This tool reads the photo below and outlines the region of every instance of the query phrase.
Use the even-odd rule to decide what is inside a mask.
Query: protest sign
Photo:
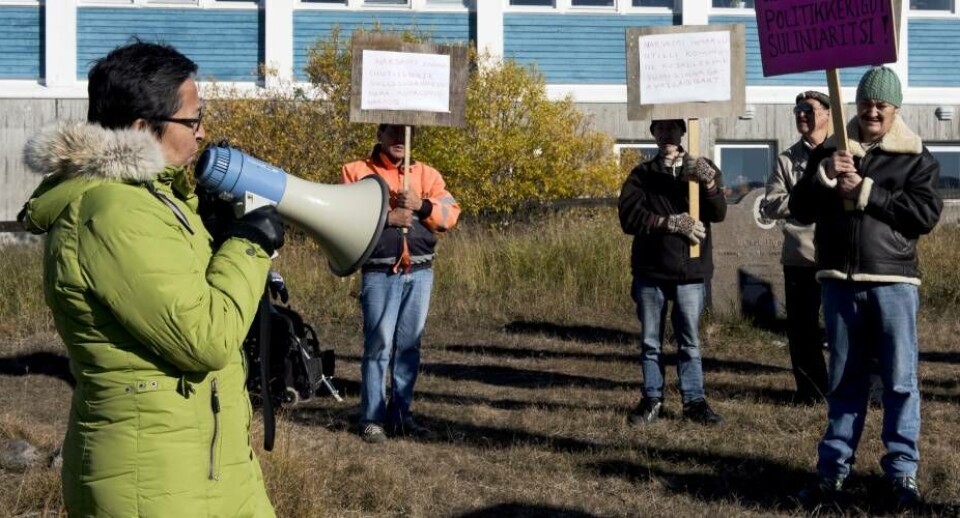
[[[766,77],[789,73],[891,63],[897,60],[896,26],[898,18],[893,11],[891,0],[756,0],[756,14],[763,72]]]
[[[744,69],[745,63],[744,27],[740,25],[710,25],[630,28],[626,30],[628,114],[628,120],[675,119],[738,115],[742,113],[745,101]]]
[[[408,43],[395,35],[365,34],[354,37],[352,41],[352,64],[350,122],[399,124],[413,126],[464,126],[467,76],[467,48],[463,46]]]
[[[629,28],[626,33],[628,120],[687,119],[687,148],[691,153],[699,154],[699,117],[736,116],[743,112],[745,101],[745,35],[744,25],[682,26]],[[688,184],[689,215],[699,220],[699,186],[695,180]],[[700,245],[690,245],[690,257],[695,258],[700,256]]]

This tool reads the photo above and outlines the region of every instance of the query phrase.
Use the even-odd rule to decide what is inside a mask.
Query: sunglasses
[[[796,105],[793,109],[793,113],[798,114],[803,113],[808,115],[816,111],[816,110],[812,105],[804,103]]]

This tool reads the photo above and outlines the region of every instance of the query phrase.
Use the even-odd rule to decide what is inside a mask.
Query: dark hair
[[[652,135],[654,127],[657,122],[666,122],[673,123],[679,127],[684,134],[687,130],[685,121],[682,119],[663,119],[661,120],[652,120],[649,129]]]
[[[147,120],[150,128],[158,137],[162,135],[166,122],[159,119],[171,116],[180,109],[179,87],[197,72],[197,65],[170,45],[149,43],[136,40],[130,44],[116,48],[104,57],[95,61],[88,75],[88,93],[89,103],[87,121],[109,129],[128,128],[139,118]]]

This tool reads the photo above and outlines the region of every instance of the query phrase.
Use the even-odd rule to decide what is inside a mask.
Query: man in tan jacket
[[[830,126],[830,98],[818,91],[805,91],[797,95],[793,110],[797,129],[801,137],[796,143],[779,155],[776,169],[771,173],[766,185],[766,196],[761,208],[763,215],[770,219],[781,220],[784,237],[781,261],[783,265],[789,349],[797,389],[795,401],[804,404],[821,401],[826,390],[827,373],[822,348],[823,339],[820,333],[820,284],[815,280],[816,268],[814,250],[815,224],[805,225],[793,219],[788,206],[791,191],[805,171],[811,151],[826,140]]]

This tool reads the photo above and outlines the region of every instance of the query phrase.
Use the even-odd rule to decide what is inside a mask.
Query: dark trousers
[[[822,400],[827,389],[827,374],[822,345],[823,341],[819,319],[821,300],[821,288],[815,277],[816,267],[784,266],[785,291],[787,318],[787,330],[792,368],[796,382],[798,402],[807,402]]]

